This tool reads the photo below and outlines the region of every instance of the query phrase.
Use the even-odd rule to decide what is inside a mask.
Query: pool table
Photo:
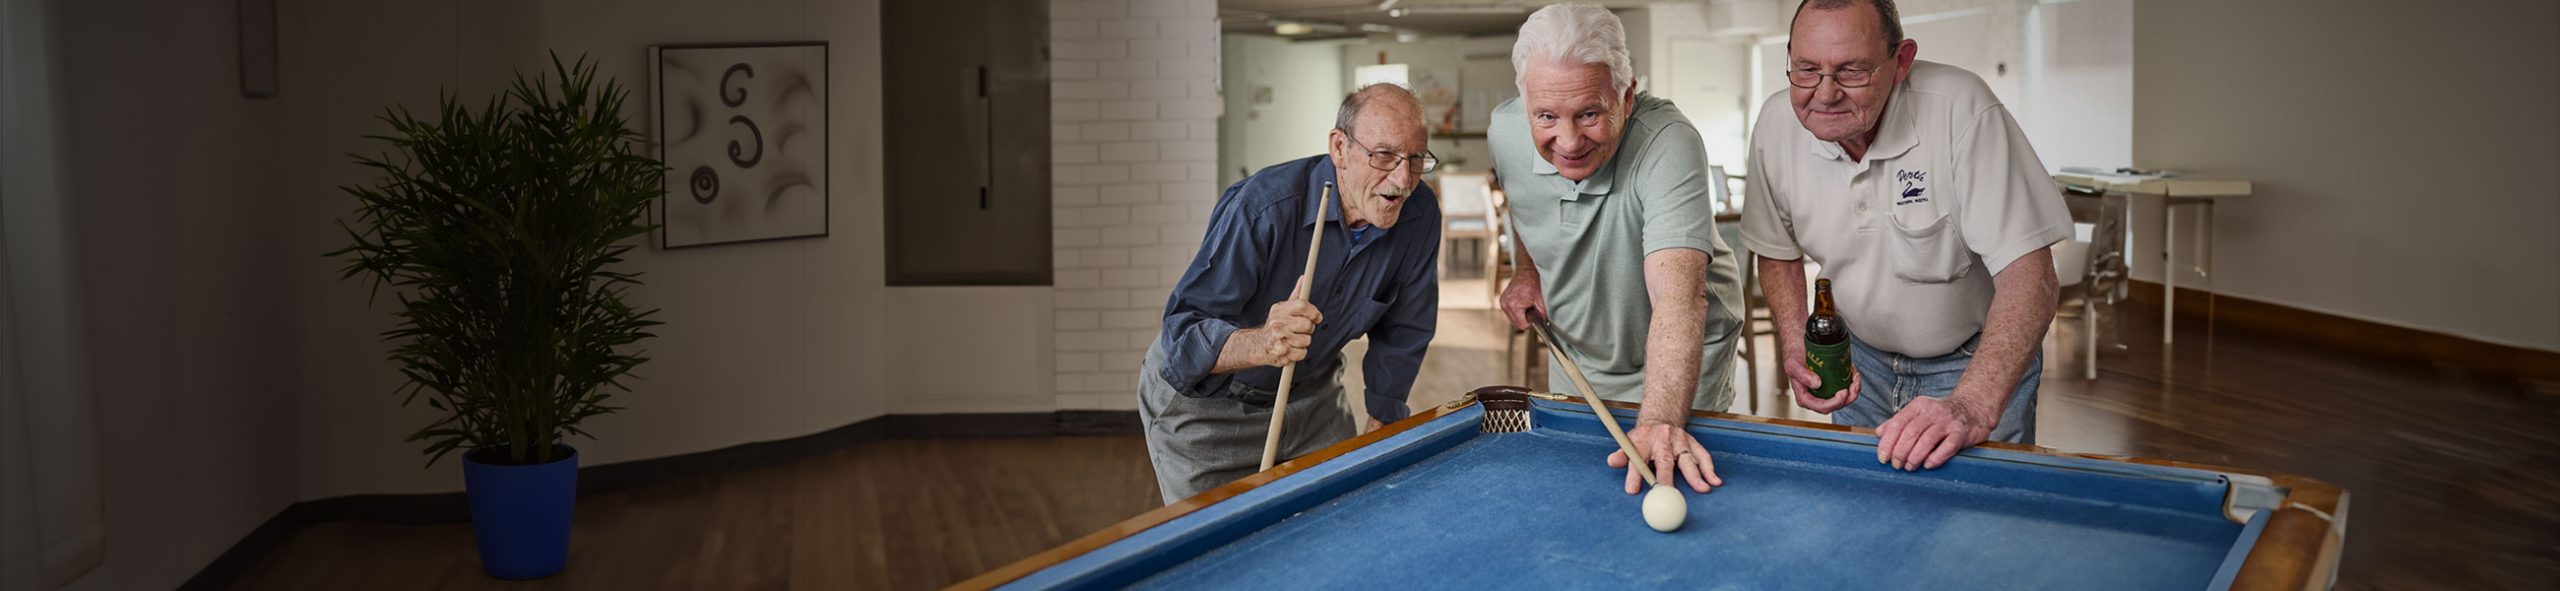
[[[2235,589],[2325,589],[2333,580],[2344,532],[2348,495],[2332,485],[2296,476],[2158,460],[2071,454],[1998,442],[1969,449],[1939,469],[1905,473],[1877,463],[1870,430],[1700,411],[1687,426],[1711,451],[1725,485],[1703,495],[1687,490],[1687,523],[1669,534],[1649,530],[1640,515],[1641,496],[1622,492],[1623,474],[1600,461],[1615,446],[1588,405],[1568,397],[1490,386],[1398,422],[963,582],[958,588],[1236,588]],[[1611,405],[1622,426],[1633,419],[1632,405]]]

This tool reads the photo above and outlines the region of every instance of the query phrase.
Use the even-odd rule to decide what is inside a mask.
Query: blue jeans
[[[1852,364],[1859,375],[1861,391],[1857,399],[1830,416],[1835,424],[1873,428],[1890,418],[1905,405],[1919,396],[1944,398],[1951,395],[1979,346],[1980,334],[1975,335],[1950,354],[1929,358],[1915,358],[1873,348],[1852,335]],[[2041,374],[2041,349],[2026,364],[2023,377],[2010,395],[2006,406],[1989,436],[1989,440],[2028,444],[2034,444],[2037,391]]]

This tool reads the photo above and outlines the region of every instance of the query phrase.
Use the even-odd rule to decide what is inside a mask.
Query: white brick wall
[[[1158,332],[1165,297],[1194,252],[1219,191],[1215,174],[1217,119],[1222,102],[1216,94],[1219,50],[1215,0],[1051,0],[1053,152],[1056,345],[1058,407],[1064,409],[1126,409],[1135,407],[1135,379],[1144,351]]]

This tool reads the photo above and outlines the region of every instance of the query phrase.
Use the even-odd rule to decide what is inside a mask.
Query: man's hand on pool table
[[[1879,444],[1877,455],[1879,461],[1901,470],[1934,469],[1941,466],[1964,448],[1984,442],[1997,419],[1988,410],[1962,399],[1919,396],[1907,404],[1891,418],[1878,427]]]
[[[1692,436],[1674,424],[1654,419],[1639,419],[1637,426],[1627,434],[1629,440],[1654,466],[1657,481],[1669,484],[1684,479],[1695,492],[1706,493],[1714,486],[1722,486],[1723,482],[1715,472],[1713,462],[1706,449]],[[1631,467],[1626,474],[1625,492],[1635,494],[1642,492],[1643,477]],[[1629,460],[1622,451],[1612,451],[1606,462],[1611,468],[1628,468]],[[1675,474],[1673,462],[1678,464]]]

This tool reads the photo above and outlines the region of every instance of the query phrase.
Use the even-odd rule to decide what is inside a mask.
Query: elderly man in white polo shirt
[[[1808,0],[1799,5],[1789,40],[1787,77],[1793,88],[1767,102],[1752,135],[1742,241],[1762,258],[1758,270],[1778,328],[1782,362],[1801,407],[1832,415],[1836,423],[1877,428],[1879,461],[1906,470],[1937,468],[1962,449],[1990,439],[2032,444],[2042,339],[2055,313],[2058,286],[2048,247],[2070,235],[2071,225],[2057,189],[2013,118],[1977,75],[1951,66],[1914,60],[1919,44],[1903,38],[1892,0]],[[1834,284],[1835,300],[1852,337],[1853,384],[1829,400],[1807,394],[1820,382],[1806,366],[1802,331],[1807,313],[1803,263],[1809,257]]]

